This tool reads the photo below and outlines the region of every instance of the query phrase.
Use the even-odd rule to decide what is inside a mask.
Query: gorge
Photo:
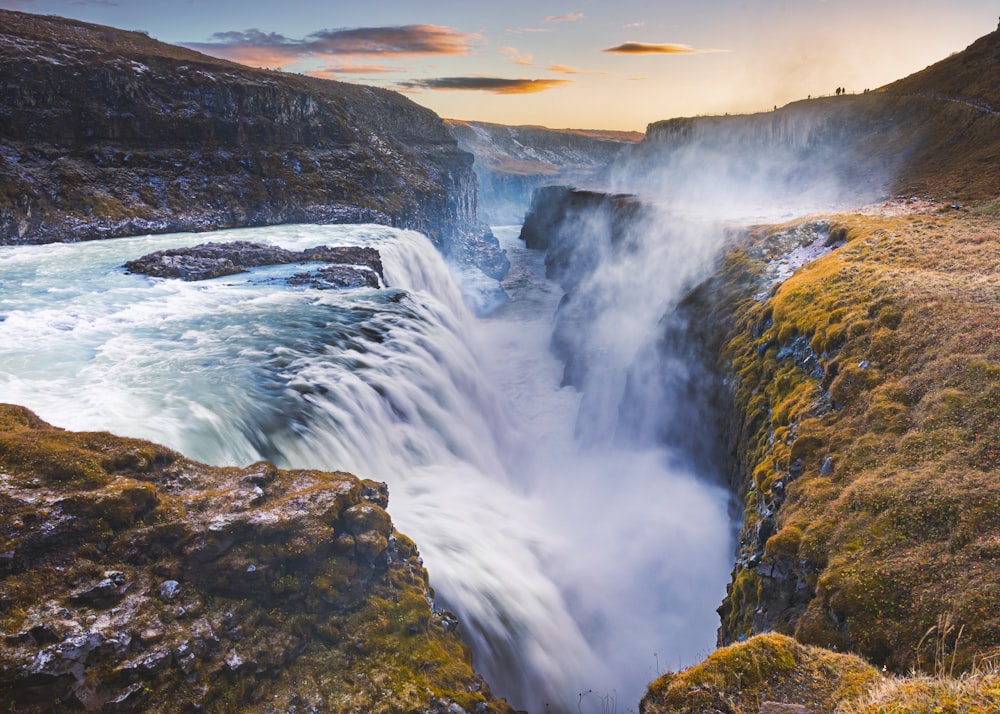
[[[759,712],[767,698],[829,711],[858,691],[794,690],[802,666],[849,673],[859,689],[882,679],[870,664],[753,636],[777,630],[807,644],[854,652],[896,672],[927,665],[921,637],[945,610],[962,620],[963,639],[940,644],[964,668],[996,650],[996,556],[997,304],[997,86],[970,80],[1000,60],[997,32],[934,69],[873,94],[800,102],[763,115],[674,120],[653,124],[641,143],[587,150],[606,158],[588,190],[555,184],[536,191],[532,205],[499,201],[493,209],[526,213],[523,227],[480,224],[472,158],[456,146],[443,122],[398,96],[229,65],[126,33],[147,67],[206,64],[189,76],[177,70],[169,94],[206,109],[143,115],[167,72],[79,58],[109,28],[84,27],[76,48],[56,20],[5,13],[4,60],[21,81],[5,83],[4,187],[0,193],[0,395],[68,433],[21,411],[4,412],[0,606],[5,628],[0,699],[45,710],[53,698],[87,710],[168,710],[156,691],[175,691],[210,710],[503,711],[560,712],[629,711],[643,698],[643,711]],[[145,277],[123,267],[144,254],[239,241],[284,258],[200,282]],[[116,122],[70,122],[75,134],[35,136],[28,120],[53,99],[38,93],[81,67],[118,105],[145,96]],[[344,264],[367,277],[340,290],[308,280],[310,250],[322,245],[348,251]],[[266,628],[256,661],[231,633],[232,612]],[[140,594],[164,624],[159,635],[123,622]],[[755,652],[751,665],[729,663],[716,641]],[[22,42],[60,54],[53,62],[17,55]],[[318,168],[301,182],[293,166],[308,155]],[[127,195],[125,186],[162,186],[157,197]],[[163,146],[138,146],[150,120]],[[49,440],[73,442],[67,464]],[[133,500],[86,501],[93,490]],[[474,675],[455,632],[472,648]],[[191,600],[174,611],[174,587]],[[748,678],[774,666],[781,676]],[[143,561],[143,542],[161,554]]]

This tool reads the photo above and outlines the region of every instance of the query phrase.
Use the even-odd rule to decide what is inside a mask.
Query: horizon
[[[145,0],[0,0],[0,8],[54,15],[146,33],[154,39],[245,64],[396,90],[447,119],[552,128],[643,132],[650,123],[682,116],[754,113],[812,97],[876,89],[945,59],[995,29],[996,7],[986,0],[963,0],[946,8],[939,4],[892,1],[871,9],[859,0],[816,1],[790,8],[776,0],[752,9],[737,0],[715,0],[666,9],[627,0],[606,8],[594,0],[536,3],[514,0],[499,7],[454,7],[441,0],[414,6],[397,0],[380,3],[378,7],[323,5],[315,0],[290,0],[282,4],[220,0],[205,8],[191,1],[169,6]]]

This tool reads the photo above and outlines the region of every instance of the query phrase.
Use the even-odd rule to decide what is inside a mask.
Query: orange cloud
[[[499,94],[527,94],[540,92],[569,83],[569,80],[535,79],[511,79],[492,77],[446,77],[432,79],[416,80],[400,83],[405,89],[413,89],[487,91]]]
[[[551,23],[574,22],[585,18],[584,13],[570,13],[558,16],[548,16],[545,18],[545,22]]]
[[[390,27],[374,27],[320,30],[302,39],[289,38],[277,33],[265,33],[257,29],[214,33],[207,43],[189,43],[184,46],[216,56],[247,64],[284,67],[307,58],[347,55],[355,56],[464,55],[471,51],[473,43],[481,39],[478,35],[462,33],[451,27],[432,25],[410,25]]]
[[[598,76],[608,76],[612,73],[601,71],[593,71],[581,70],[570,66],[562,65],[551,65],[544,68],[548,71],[571,75],[578,74]]]
[[[629,41],[614,47],[604,49],[602,52],[626,54],[699,54],[723,52],[728,50],[710,49],[696,49],[687,45],[670,43],[659,44]]]
[[[367,75],[402,72],[405,71],[403,67],[394,67],[382,65],[348,65],[344,66],[330,67],[319,70],[307,72],[307,75],[327,79],[334,79],[338,76],[343,75]]]

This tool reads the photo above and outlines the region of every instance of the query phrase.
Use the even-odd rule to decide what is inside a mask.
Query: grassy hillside
[[[962,52],[910,77],[868,94],[802,102],[777,112],[834,112],[836,127],[853,113],[870,129],[894,127],[886,133],[859,139],[876,157],[899,153],[903,158],[892,189],[906,195],[864,211],[817,216],[747,230],[736,239],[717,276],[694,297],[724,331],[719,343],[720,366],[729,377],[734,401],[735,488],[744,503],[741,549],[721,614],[720,644],[729,644],[700,665],[652,684],[643,712],[724,712],[756,714],[767,699],[808,706],[811,713],[1000,712],[1000,495],[1000,43],[995,31]],[[821,701],[814,688],[796,689],[793,682],[847,682],[832,659],[817,672],[805,663],[797,646],[766,632],[783,633],[832,657],[832,652],[854,652],[887,676],[854,678],[856,686]],[[791,273],[805,245],[817,258]]]

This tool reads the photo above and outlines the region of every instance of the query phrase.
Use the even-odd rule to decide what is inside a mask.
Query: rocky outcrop
[[[146,35],[52,17],[0,10],[0,243],[38,243],[155,233],[301,222],[333,223],[374,222],[415,229],[428,235],[446,256],[465,265],[478,265],[494,277],[507,268],[494,236],[477,218],[477,188],[472,156],[458,148],[438,116],[398,94],[374,88],[250,68],[151,40]]]
[[[474,169],[479,182],[479,215],[490,225],[520,224],[523,220],[535,190],[549,184],[585,184],[594,180],[623,148],[639,140],[642,135],[636,132],[557,130],[533,126],[508,126],[478,122],[448,120],[447,125],[461,148],[475,155]]]
[[[665,674],[652,683],[639,708],[641,714],[786,714],[820,714],[833,711],[841,704],[862,698],[872,686],[882,682],[882,675],[861,658],[802,645],[789,637],[771,634],[758,636],[746,642],[717,650],[702,663],[681,672]]]
[[[212,468],[148,442],[100,433],[72,433],[50,426],[22,407],[0,406],[0,695],[5,708],[27,713],[71,709],[111,712],[163,711],[510,712],[473,671],[453,615],[433,608],[431,592],[414,543],[395,531],[386,510],[387,487],[340,472],[284,471],[264,461],[245,468]]]
[[[332,264],[320,270],[331,287],[379,287],[384,278],[380,254],[375,248],[350,246],[334,247],[320,246],[298,251],[289,250],[274,246],[243,241],[225,243],[209,243],[191,247],[157,251],[128,262],[123,267],[131,273],[163,278],[177,278],[187,281],[197,281],[246,272],[252,268],[270,265],[318,262]],[[300,277],[309,273],[293,276],[292,280],[304,283],[305,279]]]

